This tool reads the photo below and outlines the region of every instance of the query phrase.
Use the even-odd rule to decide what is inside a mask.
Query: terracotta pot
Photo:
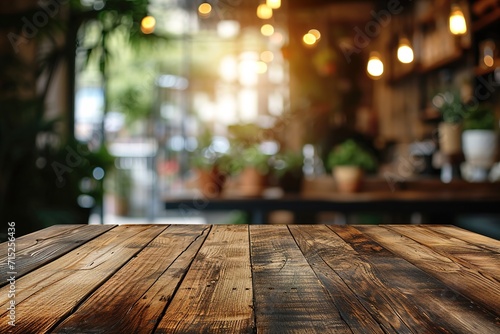
[[[461,124],[455,124],[443,122],[439,124],[439,141],[440,149],[443,154],[450,155],[461,153],[462,148],[461,147],[461,138],[462,128]]]
[[[352,193],[357,192],[361,189],[362,181],[364,174],[363,170],[361,168],[354,166],[338,166],[332,169],[333,176],[335,180],[335,184],[338,191],[344,193]]]
[[[225,181],[225,176],[219,172],[216,168],[209,170],[201,170],[201,169],[196,172],[198,173],[197,184],[198,188],[202,194],[206,197],[211,198],[219,196],[223,189]]]
[[[266,176],[261,174],[257,169],[250,167],[246,167],[241,173],[239,179],[239,193],[243,196],[257,196],[261,195],[265,188],[266,184]]]

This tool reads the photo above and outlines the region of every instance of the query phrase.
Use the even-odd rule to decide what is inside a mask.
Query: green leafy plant
[[[465,113],[465,109],[459,94],[455,92],[446,92],[435,95],[432,101],[433,104],[441,114],[444,122],[449,123],[456,124],[461,123],[464,117]]]
[[[495,130],[495,125],[496,119],[492,108],[488,105],[479,105],[478,107],[474,108],[467,109],[465,114],[464,121],[464,130]]]
[[[231,154],[228,156],[227,161],[228,169],[231,174],[237,174],[247,167],[254,168],[260,173],[264,175],[270,172],[269,156],[263,153],[260,149],[258,145],[254,145],[246,148],[242,148],[238,146],[233,147]]]
[[[333,149],[331,151],[328,156],[327,163],[327,167],[331,169],[337,166],[356,166],[361,168],[367,171],[372,171],[376,169],[377,165],[377,161],[368,151],[363,148],[353,140],[349,139]]]

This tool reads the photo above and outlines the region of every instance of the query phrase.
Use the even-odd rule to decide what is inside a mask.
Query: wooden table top
[[[500,333],[500,242],[456,227],[440,225],[327,226],[319,225],[57,225],[17,239],[15,243],[15,260],[7,261],[7,243],[0,247],[4,253],[0,259],[0,333],[293,333]]]

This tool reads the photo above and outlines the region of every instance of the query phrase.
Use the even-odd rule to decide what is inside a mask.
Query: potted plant
[[[215,197],[219,196],[223,189],[226,177],[226,170],[225,166],[226,156],[220,152],[215,150],[212,143],[213,137],[209,131],[205,131],[198,139],[198,147],[195,151],[192,157],[192,164],[197,174],[197,186],[201,193],[206,197]]]
[[[464,131],[462,135],[463,152],[467,163],[470,167],[476,170],[474,180],[480,181],[486,179],[486,172],[494,163],[497,151],[498,138],[495,129],[496,120],[493,110],[490,106],[483,104],[475,108],[467,109],[464,119]]]
[[[350,193],[359,191],[361,187],[364,171],[372,171],[376,169],[377,165],[376,159],[372,155],[353,140],[349,139],[333,149],[329,154],[327,160],[327,167],[332,170],[332,172],[337,188],[340,192],[345,192]]]
[[[262,194],[267,184],[267,177],[269,173],[269,156],[263,153],[260,149],[258,145],[254,145],[245,148],[237,147],[234,148],[230,163],[230,168],[233,174],[238,175],[238,193],[243,196],[258,196]]]
[[[462,122],[464,114],[464,108],[459,93],[446,92],[436,95],[432,100],[434,105],[442,115],[442,121],[439,125],[438,132],[439,130],[439,145],[442,153],[449,156],[461,153],[461,144]]]
[[[282,188],[285,193],[300,193],[303,179],[303,164],[304,158],[301,153],[290,150],[285,150],[287,151],[281,152],[274,157],[272,165],[274,173],[278,181],[278,185]]]

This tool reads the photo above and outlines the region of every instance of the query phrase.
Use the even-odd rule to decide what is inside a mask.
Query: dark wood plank
[[[210,233],[202,246],[180,286],[167,309],[155,333],[253,333],[254,323],[252,304],[252,281],[251,276],[248,225],[214,225]]]
[[[330,237],[333,233],[324,226],[317,225],[308,227],[302,226],[289,226],[290,230],[307,260],[327,290],[339,311],[342,318],[350,327],[353,333],[397,333],[392,327],[383,329],[370,313],[363,305],[357,296],[340,276],[336,273],[325,259],[325,255],[335,250],[344,241],[332,240]]]
[[[482,248],[498,253],[500,253],[500,241],[491,238],[480,234],[474,233],[458,227],[449,225],[432,225],[432,230],[470,243]]]
[[[430,248],[436,252],[449,258],[463,266],[493,280],[500,281],[500,253],[493,252],[462,240],[436,232],[433,225],[410,225],[406,226],[396,225],[386,226],[388,228]]]
[[[56,333],[152,333],[171,298],[199,249],[207,236],[210,226],[204,225],[173,225],[157,237],[85,301],[78,310],[51,332]]]
[[[420,328],[421,332],[432,332],[433,328],[432,324],[423,317],[413,303],[409,301],[403,293],[395,289],[382,278],[369,260],[361,256],[351,246],[325,226],[316,226],[296,228],[292,226],[290,228],[301,247],[307,247],[305,243],[309,244],[331,270],[330,275],[338,275],[349,288],[364,307],[377,321],[385,332],[400,333],[415,333],[414,328]]]
[[[385,248],[410,262],[445,283],[449,288],[458,292],[486,308],[490,310],[495,314],[500,315],[500,283],[492,278],[483,276],[477,269],[468,267],[454,261],[453,257],[441,254],[422,244],[421,244],[410,238],[385,227],[371,226],[357,226],[358,229]]]
[[[18,320],[15,327],[10,327],[5,320],[0,323],[0,334],[9,332],[22,334],[29,333],[42,333],[48,331],[63,319],[95,290],[167,227],[142,225],[128,226],[122,225],[111,230],[52,262],[20,278],[16,283],[16,316]],[[7,287],[3,287],[0,291],[0,310],[2,310],[1,319],[6,319],[7,307],[9,300],[7,294]]]
[[[352,226],[332,226],[331,228],[357,252],[359,256],[369,262],[375,276],[387,287],[382,287],[382,290],[398,292],[387,303],[405,318],[407,317],[401,307],[413,312],[424,322],[420,325],[416,324],[411,327],[412,331],[418,333],[428,332],[433,333],[493,333],[500,330],[498,318],[488,310],[478,305],[451,289],[442,282],[401,258],[385,249]]]
[[[250,226],[252,264],[253,272],[257,333],[353,333],[341,317],[335,305],[301,252],[286,226]]]
[[[27,273],[52,261],[78,247],[84,243],[104,233],[115,226],[109,225],[54,225],[47,228],[18,238],[15,242],[15,266],[16,278],[19,278]],[[0,259],[0,286],[7,285],[8,270],[7,252],[1,254]],[[7,243],[0,244],[0,249],[7,249]]]

